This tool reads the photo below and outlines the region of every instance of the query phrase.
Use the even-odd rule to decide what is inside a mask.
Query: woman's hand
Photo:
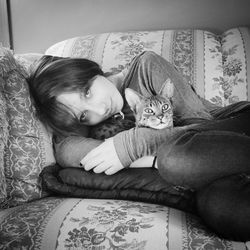
[[[88,171],[92,169],[96,173],[100,173],[105,172],[105,174],[110,175],[114,174],[120,170],[124,168],[119,159],[116,152],[113,141],[113,138],[108,138],[110,139],[105,140],[102,144],[90,151],[80,162],[86,171]]]

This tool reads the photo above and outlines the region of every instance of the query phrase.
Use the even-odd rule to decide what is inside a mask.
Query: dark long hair
[[[35,103],[40,120],[48,125],[57,135],[74,135],[81,134],[86,130],[86,126],[82,125],[74,114],[65,106],[57,101],[56,98],[59,94],[74,91],[84,91],[85,88],[89,87],[90,80],[97,75],[104,75],[104,74],[100,67],[96,62],[83,58],[67,58],[48,56],[43,56],[38,62],[27,80],[29,85],[30,91]]]

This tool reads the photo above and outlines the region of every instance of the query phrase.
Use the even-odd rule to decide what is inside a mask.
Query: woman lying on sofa
[[[77,58],[61,58],[49,56],[42,57],[28,81],[42,121],[46,123],[53,131],[55,135],[55,151],[57,162],[64,167],[81,167],[88,171],[92,170],[96,173],[104,172],[108,175],[114,174],[120,170],[132,166],[136,166],[144,156],[150,156],[144,163],[144,167],[152,167],[155,155],[157,160],[156,164],[161,175],[169,184],[197,191],[197,209],[199,214],[211,228],[224,237],[243,241],[250,240],[250,174],[250,109],[250,102],[241,102],[222,108],[217,107],[199,97],[189,85],[185,83],[180,73],[168,62],[160,56],[152,52],[144,52],[133,59],[129,67],[118,74],[114,75],[107,74],[102,71],[98,64],[90,60]],[[129,120],[133,115],[124,96],[125,88],[129,87],[144,96],[152,95],[159,92],[163,83],[169,78],[174,83],[173,108],[174,115],[178,118],[173,128],[158,130],[142,127],[138,127],[123,131],[104,141],[95,139],[89,137],[90,129],[108,119],[115,119],[119,113]],[[179,188],[180,197],[183,189]]]

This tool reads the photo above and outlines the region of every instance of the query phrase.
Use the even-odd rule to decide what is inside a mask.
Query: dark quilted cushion
[[[83,169],[77,168],[62,168],[56,164],[44,168],[41,174],[43,186],[46,190],[54,195],[60,195],[72,197],[111,199],[116,199],[140,201],[165,205],[184,210],[190,212],[194,212],[194,200],[195,194],[188,190],[184,190],[170,185],[163,180],[156,169],[151,168],[137,169],[125,169],[111,176],[103,174],[96,174],[90,171],[88,172]]]

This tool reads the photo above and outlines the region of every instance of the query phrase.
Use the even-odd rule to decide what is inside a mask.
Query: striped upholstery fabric
[[[52,137],[39,120],[36,115],[35,108],[29,94],[29,89],[26,81],[27,71],[14,56],[12,51],[4,48],[0,48],[0,77],[1,81],[0,90],[0,110],[1,114],[0,123],[0,145],[1,149],[0,162],[0,187],[0,208],[15,206],[35,199],[39,199],[47,195],[42,189],[41,186],[39,175],[43,168],[48,165],[55,162],[52,145]]]
[[[7,115],[6,102],[2,92],[0,90],[0,208],[1,206],[1,202],[2,204],[5,200],[7,196],[6,186],[6,182],[4,170],[4,149],[8,139],[8,126]],[[2,81],[1,77],[0,80],[1,81]]]
[[[184,76],[188,83],[192,84],[200,96],[218,105],[223,106],[242,100],[249,100],[249,94],[247,95],[250,83],[250,67],[247,67],[247,60],[250,56],[250,32],[248,28],[243,27],[229,30],[219,35],[203,30],[171,30],[149,31],[110,33],[98,34],[72,38],[58,43],[47,49],[46,54],[65,57],[85,57],[93,60],[99,63],[102,67],[104,71],[109,71],[116,72],[122,70],[131,60],[135,56],[145,50],[151,50],[161,55],[176,66]]]
[[[245,243],[225,240],[218,237],[202,224],[201,220],[195,216],[169,207],[158,205],[132,201],[96,199],[81,199],[53,197],[27,203],[22,206],[15,207],[10,211],[0,211],[0,249],[29,249],[46,250],[93,249],[97,250],[102,249],[128,249],[159,250],[215,249],[226,250],[241,250],[246,249]],[[6,246],[6,248],[1,248],[1,246]]]

